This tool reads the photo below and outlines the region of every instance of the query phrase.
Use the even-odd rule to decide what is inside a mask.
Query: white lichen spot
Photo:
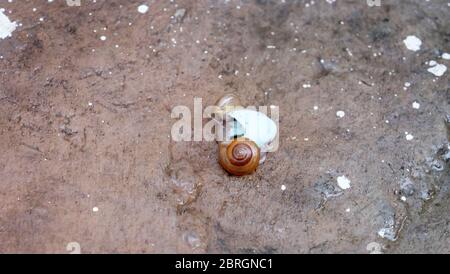
[[[383,254],[382,249],[383,251],[383,248],[381,244],[375,242],[371,242],[366,246],[366,250],[370,252],[370,254]]]
[[[394,228],[392,227],[388,227],[386,228],[382,228],[378,231],[378,235],[382,238],[383,238],[387,239],[391,241],[395,241],[396,240]]]
[[[417,37],[413,35],[411,36],[406,36],[408,37],[404,40],[403,41],[407,49],[412,51],[416,51],[420,50],[422,43],[422,41]]]
[[[337,183],[340,188],[344,190],[350,188],[350,184],[351,182],[346,176],[342,175],[342,176],[337,177]]]

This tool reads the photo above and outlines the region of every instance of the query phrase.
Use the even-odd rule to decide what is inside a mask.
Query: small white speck
[[[98,212],[99,210],[99,208],[97,207],[93,207],[92,211],[94,212]]]
[[[443,53],[442,55],[442,59],[449,60],[450,60],[450,54],[448,53]]]
[[[337,111],[336,113],[336,116],[339,118],[343,118],[345,116],[345,112],[340,110],[341,111]]]
[[[407,141],[410,141],[414,139],[414,136],[410,134],[406,134],[405,138],[406,138]]]
[[[346,47],[346,52],[347,52],[349,56],[353,56],[353,54],[348,47],[347,49]]]
[[[340,188],[344,190],[350,188],[350,184],[351,182],[347,177],[343,175],[344,176],[341,176],[337,177],[337,183]]]
[[[419,109],[420,107],[420,103],[419,103],[415,101],[412,103],[412,107],[415,109]]]
[[[100,38],[100,40],[105,41],[107,39],[106,36],[102,35]]]
[[[285,185],[281,185],[281,190],[284,191],[286,190],[286,186]]]
[[[405,196],[401,196],[400,200],[401,199],[404,203],[406,201],[406,197]]]
[[[350,208],[348,208],[344,211],[349,212],[350,212]]]
[[[88,102],[88,106],[92,106],[94,104],[92,102]]]
[[[428,68],[428,72],[432,73],[434,75],[439,77],[443,75],[447,70],[447,67],[445,65],[441,64],[436,64],[435,66]]]
[[[138,7],[138,12],[142,14],[144,14],[148,11],[149,7],[147,5],[143,4]]]
[[[316,104],[313,108],[314,110],[318,110],[318,106]]]
[[[404,40],[403,41],[407,49],[412,51],[416,51],[420,50],[422,43],[422,41],[417,37],[413,35],[411,36],[406,36],[408,37]]]

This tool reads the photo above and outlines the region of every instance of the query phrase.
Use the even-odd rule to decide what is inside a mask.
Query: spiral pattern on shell
[[[259,165],[260,155],[260,149],[253,141],[243,138],[233,140],[229,145],[223,144],[219,144],[219,162],[223,168],[231,174],[235,175],[240,176],[253,173]]]
[[[247,144],[243,143],[239,143],[233,146],[230,146],[227,152],[232,154],[228,156],[229,158],[231,163],[237,166],[242,166],[248,163],[251,159],[253,155],[251,147]]]

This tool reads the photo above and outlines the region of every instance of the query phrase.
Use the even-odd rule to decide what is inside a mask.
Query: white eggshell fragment
[[[252,110],[246,109],[241,109],[239,110],[232,111],[227,114],[230,118],[231,117],[237,121],[240,125],[240,127],[243,131],[243,137],[247,138],[255,142],[260,148],[262,152],[265,152],[266,147],[269,143],[275,139],[277,132],[277,127],[274,121],[267,116],[263,113]]]
[[[351,183],[349,179],[345,176],[344,175],[342,176],[337,177],[337,182],[339,187],[344,190],[349,188],[351,187]]]
[[[422,41],[417,37],[413,35],[409,35],[411,36],[407,36],[407,38],[403,41],[407,49],[412,51],[416,51],[420,50],[422,43]]]
[[[433,74],[438,77],[443,76],[446,71],[447,71],[447,67],[445,65],[441,64],[436,64],[435,66],[428,68],[428,72],[429,72]]]
[[[12,32],[16,30],[17,25],[16,22],[11,22],[9,18],[4,14],[2,10],[0,10],[0,39],[4,39],[11,36]]]

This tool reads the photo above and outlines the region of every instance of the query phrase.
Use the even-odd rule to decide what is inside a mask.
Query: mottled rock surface
[[[363,1],[286,1],[264,0],[246,1],[139,1],[112,0],[82,1],[79,7],[68,7],[64,0],[42,1],[0,1],[0,7],[17,28],[11,36],[0,41],[0,252],[26,252],[67,253],[67,244],[79,243],[82,253],[108,252],[167,253],[171,252],[258,253],[367,253],[378,245],[383,253],[450,252],[450,193],[449,160],[450,70],[437,77],[427,70],[436,63],[450,68],[450,61],[440,57],[450,51],[450,7],[447,0],[381,1],[381,7],[370,7]],[[236,92],[247,105],[275,105],[280,107],[280,146],[252,176],[230,177],[217,162],[217,144],[213,142],[173,142],[170,137],[172,108],[178,105],[193,107],[194,97],[202,97],[204,106],[212,104],[226,92]],[[403,41],[412,34],[421,40],[420,51],[408,50]],[[345,176],[351,183],[348,189],[338,188],[338,176]],[[144,2],[150,7],[144,15],[136,9]],[[345,113],[341,118],[336,116],[337,110]]]

